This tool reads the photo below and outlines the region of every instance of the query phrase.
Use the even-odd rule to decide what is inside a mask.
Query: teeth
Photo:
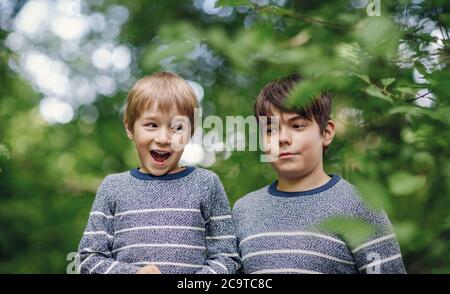
[[[153,150],[154,152],[160,154],[160,155],[164,155],[170,152],[161,151]]]

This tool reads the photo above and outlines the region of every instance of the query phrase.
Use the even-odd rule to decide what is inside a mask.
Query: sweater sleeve
[[[225,192],[220,180],[216,174],[213,177],[211,193],[202,204],[202,212],[206,223],[205,227],[206,235],[207,260],[202,268],[195,273],[199,274],[234,274],[240,266],[240,260],[237,251],[236,239],[234,225],[231,214],[230,206]]]
[[[350,247],[353,256],[358,270],[360,273],[371,274],[404,274],[406,271],[402,259],[400,248],[391,224],[385,212],[381,211],[376,211],[370,208],[365,204],[361,202],[357,210],[358,217],[372,225],[374,229],[374,233],[366,240],[360,244],[356,244]]]
[[[115,206],[110,196],[111,186],[109,177],[106,177],[97,192],[84,233],[81,239],[79,246],[77,262],[77,269],[80,274],[116,274],[135,273],[140,267],[130,264],[116,261],[112,251],[112,247],[114,236],[114,226],[113,228]]]

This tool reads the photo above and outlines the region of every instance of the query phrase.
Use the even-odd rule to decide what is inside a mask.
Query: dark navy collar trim
[[[130,174],[134,177],[143,180],[170,180],[179,179],[184,177],[188,175],[192,172],[194,171],[195,167],[189,166],[180,172],[158,176],[153,175],[141,172],[138,168],[135,168],[130,170]]]
[[[335,185],[341,178],[340,176],[333,174],[331,176],[330,180],[325,184],[319,187],[309,190],[304,191],[288,192],[277,190],[278,180],[274,181],[269,187],[268,190],[269,194],[274,195],[272,196],[287,197],[306,196],[315,194],[323,192],[329,189]]]

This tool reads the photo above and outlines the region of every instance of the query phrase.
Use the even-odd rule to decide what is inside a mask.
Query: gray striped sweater
[[[201,168],[188,167],[181,172],[159,176],[145,174],[136,169],[126,172],[107,176],[99,188],[91,210],[86,228],[79,245],[77,268],[80,273],[135,273],[140,267],[150,264],[156,265],[162,273],[235,273],[239,260],[237,252],[235,236],[229,203],[219,177],[212,172]]]
[[[236,226],[238,246],[242,261],[244,273],[405,273],[399,246],[387,216],[382,212],[377,212],[369,208],[362,200],[353,186],[338,176],[334,175],[324,186],[307,191],[299,192],[284,192],[277,190],[277,182],[249,194],[237,201],[233,209],[233,216]],[[358,244],[346,240],[344,232],[335,232],[325,231],[320,223],[332,217],[354,217],[372,225],[373,231],[369,238]]]

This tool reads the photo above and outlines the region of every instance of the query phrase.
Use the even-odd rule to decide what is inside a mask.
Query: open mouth
[[[152,150],[150,153],[152,157],[155,161],[159,163],[163,163],[170,157],[171,153],[166,151]]]

